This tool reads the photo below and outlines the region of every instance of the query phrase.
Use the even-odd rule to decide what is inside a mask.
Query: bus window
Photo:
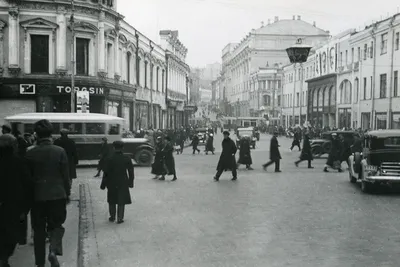
[[[105,135],[105,124],[103,123],[86,123],[86,134],[101,135]]]
[[[120,125],[118,124],[113,124],[115,125],[110,124],[109,127],[110,127],[109,130],[109,135],[119,135],[120,131]]]
[[[83,134],[82,125],[82,123],[63,123],[63,128],[67,129],[69,130],[69,134]]]
[[[24,124],[24,133],[34,133],[34,124]]]

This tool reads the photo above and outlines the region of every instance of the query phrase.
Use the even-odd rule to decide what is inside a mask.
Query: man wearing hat
[[[105,137],[103,137],[99,156],[100,158],[97,169],[98,170],[97,174],[93,177],[100,177],[101,171],[103,171],[104,170],[107,158],[110,156],[111,150],[108,143],[108,139]]]
[[[220,175],[221,177],[222,172],[229,170],[233,171],[232,172],[232,177],[233,175],[232,181],[238,180],[237,179],[237,169],[235,155],[237,151],[237,148],[234,141],[229,137],[230,133],[228,131],[224,131],[223,134],[224,138],[222,142],[222,151],[218,164],[217,168],[217,172],[214,178],[215,181],[219,181]]]
[[[70,180],[72,184],[72,180],[77,178],[76,165],[78,165],[78,157],[76,147],[76,145],[74,141],[68,137],[69,130],[67,129],[63,129],[60,131],[61,135],[62,136],[54,141],[54,145],[61,147],[65,150],[66,153],[68,158],[69,170]]]
[[[282,159],[280,153],[279,148],[280,146],[278,142],[277,137],[279,135],[278,131],[275,130],[270,142],[270,161],[263,165],[264,170],[266,170],[268,166],[273,165],[271,164],[275,163],[275,172],[281,172],[280,167],[280,159]]]
[[[331,147],[329,154],[328,159],[323,170],[325,172],[329,172],[327,168],[337,169],[339,173],[343,171],[342,170],[340,166],[341,161],[342,147],[341,142],[338,137],[336,132],[331,134],[332,138]]]
[[[134,167],[132,163],[132,159],[128,156],[123,154],[124,143],[120,141],[113,142],[114,152],[107,161],[102,181],[100,188],[103,190],[107,187],[107,201],[109,205],[109,212],[110,214],[109,221],[114,222],[117,218],[117,223],[120,224],[124,222],[125,205],[128,205],[132,203],[129,189],[134,187]]]
[[[11,134],[11,130],[12,131],[10,126],[8,125],[2,125],[2,134]]]

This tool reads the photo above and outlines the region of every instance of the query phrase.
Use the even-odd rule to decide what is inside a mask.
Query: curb
[[[94,266],[100,266],[100,262],[99,258],[98,247],[95,229],[93,209],[90,188],[88,184],[79,184],[79,227],[78,234],[77,267]]]

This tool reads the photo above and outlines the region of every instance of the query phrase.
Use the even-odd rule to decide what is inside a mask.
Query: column
[[[106,53],[105,48],[105,37],[104,22],[102,21],[102,17],[103,19],[105,15],[104,12],[101,12],[100,15],[100,20],[98,24],[99,29],[98,48],[98,71],[102,72],[106,72],[105,67],[105,57]]]
[[[63,14],[58,14],[57,17],[57,23],[59,27],[57,31],[57,50],[56,48],[57,54],[57,58],[56,69],[59,70],[66,70],[66,47],[67,43],[66,36],[67,28],[65,15]]]
[[[9,67],[14,68],[18,68],[19,66],[19,51],[18,30],[18,15],[19,15],[17,7],[11,7],[9,10],[9,45],[8,43],[9,51]]]
[[[120,77],[120,71],[119,66],[120,68],[119,59],[119,32],[117,32],[117,35],[114,41],[114,71],[115,75],[119,75]]]

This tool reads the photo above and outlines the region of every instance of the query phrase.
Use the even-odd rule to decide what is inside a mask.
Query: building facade
[[[90,91],[89,109],[90,113],[103,113],[126,118],[125,131],[151,127],[160,128],[167,128],[167,56],[165,49],[153,42],[125,21],[123,16],[116,11],[117,1],[75,1],[73,14],[70,1],[45,2],[33,1],[0,1],[0,71],[1,75],[0,96],[0,112],[2,118],[12,114],[27,112],[71,112],[71,92]],[[71,88],[72,61],[74,62],[75,88]],[[72,57],[72,44],[75,52]]]
[[[260,77],[260,75],[253,75],[263,68],[266,68],[285,65],[289,62],[285,49],[295,44],[298,38],[304,38],[304,43],[314,46],[328,39],[330,35],[327,31],[317,28],[315,24],[310,24],[302,20],[300,16],[295,17],[291,20],[280,20],[277,16],[272,24],[269,20],[268,24],[256,30],[254,29],[238,44],[229,44],[223,49],[222,56],[222,73],[227,95],[227,100],[230,106],[230,113],[240,116],[258,116],[264,112],[264,110],[257,110],[258,106],[257,101],[250,100],[250,92],[255,90],[259,83],[254,77]],[[274,93],[271,89],[269,97]],[[275,79],[273,83],[278,83]]]

